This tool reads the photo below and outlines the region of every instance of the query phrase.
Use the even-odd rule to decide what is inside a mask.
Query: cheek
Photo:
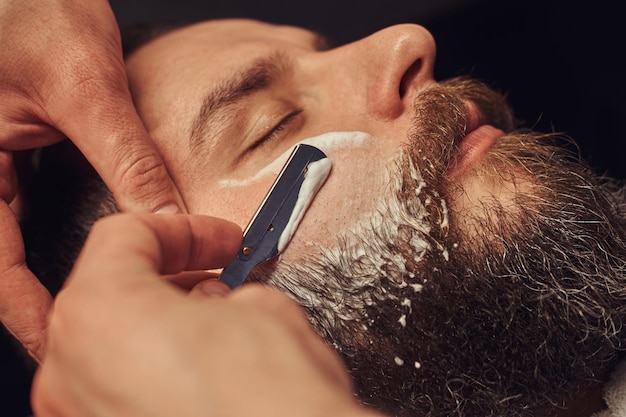
[[[272,183],[272,179],[259,181],[252,185],[242,185],[231,187],[222,186],[208,187],[201,198],[196,198],[195,204],[189,208],[191,212],[225,219],[235,223],[243,229],[247,226],[252,217],[263,200]]]
[[[312,203],[286,252],[288,257],[297,252],[308,252],[312,246],[335,246],[338,233],[355,230],[357,225],[367,220],[380,204],[380,199],[388,182],[388,176],[386,166],[382,161],[370,161],[362,166],[349,160],[339,160],[335,157],[333,161],[333,171],[324,185]]]

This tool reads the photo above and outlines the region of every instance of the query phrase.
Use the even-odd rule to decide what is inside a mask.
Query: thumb
[[[128,91],[123,91],[94,87],[93,93],[83,95],[71,105],[84,108],[81,117],[72,118],[60,127],[76,145],[95,168],[114,195],[115,199],[123,210],[130,211],[161,212],[173,213],[186,211],[183,201],[165,166],[164,162],[139,117],[133,105]],[[91,103],[83,103],[82,97],[92,97]],[[94,105],[93,97],[98,97],[98,104]],[[68,114],[78,114],[73,110],[68,110]]]
[[[105,29],[85,33],[83,28],[79,32],[86,38],[82,44],[54,70],[54,76],[60,81],[52,87],[45,89],[46,111],[42,118],[64,134],[76,145],[98,172],[123,210],[151,212],[163,211],[170,212],[185,212],[184,203],[167,170],[165,165],[136,110],[130,93],[117,25]]]
[[[193,287],[189,294],[191,296],[200,298],[201,297],[207,298],[220,297],[224,297],[231,293],[232,291],[228,286],[217,279],[209,279],[199,283]]]
[[[131,211],[184,211],[183,202],[155,146],[152,142],[134,106],[129,89],[122,49],[120,31],[108,1],[46,1],[8,2],[5,14],[17,22],[7,33],[20,48],[8,55],[9,66],[1,83],[8,84],[8,97],[14,99],[6,112],[12,125],[4,131],[3,148],[25,149],[60,140],[60,131],[77,146],[97,171],[114,195],[121,208]],[[43,28],[34,27],[36,22]]]

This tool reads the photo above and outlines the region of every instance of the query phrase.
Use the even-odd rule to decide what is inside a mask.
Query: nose
[[[328,52],[327,75],[331,81],[329,86],[335,99],[344,106],[349,103],[352,107],[356,106],[366,112],[368,116],[381,120],[395,119],[408,110],[413,111],[412,100],[417,92],[433,80],[433,72],[436,50],[436,46],[432,35],[422,26],[406,24],[389,27],[363,39]]]

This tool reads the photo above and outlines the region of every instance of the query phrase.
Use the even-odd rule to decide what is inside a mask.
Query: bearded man
[[[626,314],[626,233],[624,193],[613,181],[594,175],[559,138],[519,128],[505,99],[482,84],[462,77],[439,83],[432,78],[436,44],[425,28],[413,25],[393,26],[353,43],[333,49],[312,31],[247,20],[219,20],[155,32],[127,51],[127,72],[135,105],[189,211],[226,219],[242,227],[248,223],[295,144],[308,143],[322,149],[334,164],[329,178],[313,202],[293,238],[278,260],[258,267],[247,282],[269,285],[287,294],[303,308],[316,331],[339,353],[351,377],[360,403],[394,416],[551,416],[563,410],[574,416],[576,399],[591,403],[621,356]],[[88,171],[69,149],[69,155],[66,184],[73,210],[37,212],[37,200],[24,225],[25,240],[31,251],[31,266],[42,279],[57,280],[68,273],[93,220],[116,210],[107,188],[74,173]],[[50,201],[45,180],[62,173],[59,155],[43,158],[38,188],[32,198]],[[66,231],[77,235],[63,237],[54,251],[44,249]],[[587,416],[603,406],[592,405],[581,411]],[[52,260],[63,263],[56,271],[49,270]]]

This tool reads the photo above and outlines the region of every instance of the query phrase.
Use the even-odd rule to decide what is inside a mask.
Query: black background
[[[434,33],[438,46],[436,77],[441,78],[463,74],[470,74],[507,93],[520,118],[541,131],[565,133],[578,141],[582,153],[597,170],[622,179],[626,178],[626,164],[622,161],[626,153],[626,110],[623,59],[626,38],[618,9],[618,1],[598,0],[593,2],[492,0],[412,0],[360,1],[320,0],[314,2],[269,0],[263,1],[241,0],[218,1],[178,0],[112,0],[111,4],[122,27],[138,22],[169,20],[197,21],[217,17],[252,17],[272,22],[298,25],[322,32],[337,42],[348,42],[395,23],[421,23]],[[0,417],[22,417],[28,414],[28,395],[31,369],[7,336],[0,337]]]

